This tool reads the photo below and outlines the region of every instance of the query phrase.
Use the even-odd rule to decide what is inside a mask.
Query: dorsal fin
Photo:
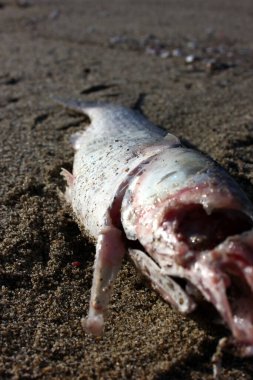
[[[174,135],[170,133],[167,133],[164,137],[163,139],[169,143],[170,145],[170,147],[177,147],[182,145],[179,139]]]

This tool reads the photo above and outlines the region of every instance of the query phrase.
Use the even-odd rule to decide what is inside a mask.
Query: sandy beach
[[[84,116],[70,113],[52,101],[52,95],[68,99],[101,100],[139,108],[154,123],[177,135],[185,142],[212,157],[236,179],[252,201],[253,199],[253,0],[231,1],[205,0],[136,1],[42,0],[0,0],[0,164],[2,176],[0,192],[0,280],[1,284],[0,379],[85,379],[212,380],[211,358],[220,338],[229,334],[225,326],[214,324],[207,310],[198,309],[190,316],[183,316],[172,308],[150,289],[129,260],[125,260],[116,282],[104,337],[94,338],[84,333],[79,320],[87,313],[91,285],[94,254],[94,246],[81,233],[60,195],[65,185],[60,173],[62,167],[71,170],[74,154],[68,139],[72,133],[85,128],[87,124]],[[253,359],[241,359],[225,351],[220,379],[249,380],[253,378]]]

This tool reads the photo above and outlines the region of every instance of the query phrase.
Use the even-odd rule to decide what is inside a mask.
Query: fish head
[[[184,279],[186,285],[184,291],[194,299],[195,293],[200,293],[205,300],[213,304],[231,330],[236,342],[247,347],[247,352],[253,353],[253,227],[252,216],[244,203],[244,196],[238,196],[236,187],[235,191],[227,186],[222,186],[215,180],[209,178],[206,182],[191,187],[187,187],[159,201],[151,207],[144,210],[138,221],[137,236],[145,251],[159,265],[163,276],[171,276],[175,279]],[[196,292],[188,291],[195,288]]]

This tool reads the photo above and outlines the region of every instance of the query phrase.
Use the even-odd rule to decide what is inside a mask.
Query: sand
[[[9,379],[212,379],[211,357],[220,338],[229,334],[225,327],[213,324],[209,312],[199,310],[185,318],[160,299],[137,273],[131,262],[126,259],[116,282],[104,336],[95,340],[81,331],[80,318],[87,313],[95,247],[81,234],[60,196],[64,186],[60,173],[61,166],[71,170],[73,152],[69,142],[70,134],[85,127],[87,121],[80,115],[71,115],[53,102],[50,96],[61,96],[67,98],[101,100],[139,107],[149,119],[174,133],[188,143],[214,158],[230,172],[253,200],[253,75],[253,4],[251,0],[236,1],[200,0],[186,1],[101,1],[64,0],[58,1],[0,0],[0,87],[1,217],[0,278],[1,284],[0,379]],[[222,379],[253,379],[253,359],[241,359],[225,352],[221,374]]]

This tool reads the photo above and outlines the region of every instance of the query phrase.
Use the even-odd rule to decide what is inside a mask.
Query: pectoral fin
[[[122,260],[126,251],[121,231],[117,228],[113,226],[107,226],[102,229],[98,238],[96,248],[96,255],[94,267],[93,281],[91,291],[91,295],[88,315],[87,318],[83,318],[81,322],[86,331],[97,336],[102,335],[104,327],[104,318],[110,299],[113,284],[122,262]]]

